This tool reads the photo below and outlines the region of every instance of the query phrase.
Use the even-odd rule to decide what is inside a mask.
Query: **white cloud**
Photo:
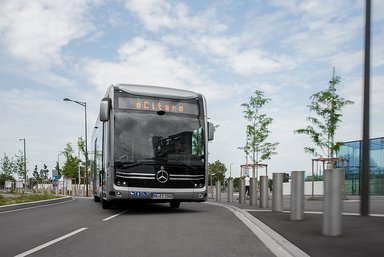
[[[93,27],[83,17],[85,10],[89,4],[87,0],[77,1],[68,1],[64,0],[54,1],[45,0],[29,1],[11,0],[13,1],[3,1],[0,10],[0,31],[2,35],[1,42],[11,56],[38,67],[63,64],[62,49],[65,46],[71,41],[82,37],[90,31]]]
[[[246,75],[265,74],[277,71],[283,69],[290,69],[297,65],[297,61],[288,56],[281,54],[275,54],[265,50],[261,47],[249,47],[250,43],[247,38],[234,36],[230,37],[220,36],[210,36],[205,35],[192,38],[187,42],[193,42],[196,50],[203,54],[210,61],[218,65],[224,65],[228,70],[228,68],[235,73],[241,75]]]
[[[66,103],[46,91],[36,89],[22,89],[0,90],[0,101],[2,104],[2,121],[0,125],[1,159],[4,151],[9,157],[18,154],[19,149],[22,149],[22,142],[17,141],[20,138],[26,138],[28,170],[33,170],[34,165],[38,165],[40,169],[45,162],[51,170],[55,167],[55,160],[57,160],[57,155],[64,147],[66,142],[76,142],[76,136],[70,135],[83,135],[83,126],[71,125],[74,124],[82,124],[84,117],[83,112],[79,111],[75,111],[69,115],[70,106],[65,106]]]
[[[189,8],[186,4],[175,1],[159,0],[150,0],[146,1],[136,0],[126,0],[126,8],[135,13],[149,31],[158,32],[161,28],[172,29],[196,29],[212,33],[222,31],[226,29],[226,26],[216,21],[214,17],[214,12],[210,9],[201,13],[198,15],[191,15]]]
[[[186,57],[172,54],[167,47],[158,42],[137,37],[124,44],[118,49],[119,61],[115,62],[110,62],[99,60],[90,60],[85,63],[84,70],[91,83],[97,87],[100,91],[104,92],[107,86],[118,83],[139,84],[145,84],[163,86],[176,87],[193,90],[202,93],[211,99],[221,98],[229,95],[225,88],[218,86],[205,72],[201,67]]]
[[[245,51],[239,52],[228,58],[230,58],[229,62],[232,67],[236,73],[244,75],[259,74],[270,73],[270,72],[279,70],[282,66],[278,61],[271,58],[265,53],[259,49],[251,49]]]
[[[262,47],[262,44],[269,44],[262,38],[258,36],[261,29],[265,35],[271,32],[266,28],[272,23],[282,22],[286,25],[285,16],[280,12],[276,14],[272,14],[273,17],[272,22],[269,16],[264,15],[257,18],[266,21],[257,28],[258,33],[251,32],[254,28],[251,25],[244,28],[239,28],[237,34],[230,34],[226,33],[230,24],[224,24],[215,17],[219,9],[208,8],[208,11],[197,11],[191,12],[190,7],[183,3],[178,3],[167,1],[142,1],[134,0],[132,1],[126,1],[126,7],[131,11],[136,14],[138,18],[144,25],[146,29],[152,32],[160,33],[162,28],[168,29],[172,29],[173,33],[163,36],[163,42],[171,44],[178,47],[193,49],[198,53],[204,56],[205,60],[224,67],[218,67],[218,69],[226,68],[240,75],[250,75],[268,73],[274,72],[283,69],[290,69],[297,65],[297,61],[292,59],[289,55],[273,53]],[[256,36],[256,42],[254,37],[249,36],[249,34]],[[268,38],[273,39],[270,35]]]
[[[362,34],[364,22],[364,14],[361,1],[332,1],[311,0],[307,1],[273,1],[279,12],[282,13],[277,20],[274,20],[273,27],[274,28],[272,36],[275,36],[276,40],[280,40],[285,52],[291,52],[290,56],[294,56],[309,63],[323,61],[332,55],[354,51],[356,47],[361,47],[357,43],[356,39],[363,38]],[[276,27],[281,29],[276,31]]]
[[[330,57],[330,63],[332,63],[336,68],[338,72],[339,73],[344,74],[348,74],[353,71],[356,70],[361,67],[363,60],[363,56],[364,54],[362,50],[358,50],[354,52],[345,51],[338,53]]]

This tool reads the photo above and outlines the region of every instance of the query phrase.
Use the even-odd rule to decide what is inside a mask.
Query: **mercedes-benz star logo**
[[[169,174],[164,170],[164,166],[161,166],[161,169],[157,172],[156,177],[157,180],[161,183],[165,183],[167,182],[169,178]]]

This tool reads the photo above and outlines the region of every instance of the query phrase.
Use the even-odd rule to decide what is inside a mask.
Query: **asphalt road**
[[[90,198],[78,198],[69,202],[35,208],[0,213],[0,253],[1,257],[14,256],[124,256],[165,256],[169,257],[194,256],[232,256],[275,256],[255,235],[250,229],[231,212],[224,208],[202,203],[182,203],[180,209],[171,209],[168,204],[135,205],[127,206],[121,205],[109,210],[103,210],[99,203],[94,203]]]

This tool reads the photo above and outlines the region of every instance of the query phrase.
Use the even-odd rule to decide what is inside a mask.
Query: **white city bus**
[[[93,192],[95,201],[101,201],[103,208],[110,208],[113,201],[122,200],[139,200],[159,202],[169,202],[172,208],[178,208],[181,202],[205,202],[207,197],[208,177],[207,145],[209,140],[213,140],[214,132],[214,126],[207,121],[206,104],[203,95],[190,91],[161,87],[125,84],[118,84],[110,87],[101,102],[99,118],[96,124],[92,138],[92,146]]]

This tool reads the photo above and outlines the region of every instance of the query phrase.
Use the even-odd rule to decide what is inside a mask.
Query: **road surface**
[[[99,203],[95,203],[89,198],[76,198],[69,202],[40,207],[0,213],[0,255],[4,257],[10,256],[134,256],[178,257],[183,256],[218,256],[222,257],[229,256],[275,256],[243,222],[225,208],[203,203],[182,203],[180,209],[171,209],[168,204],[153,204],[143,205],[133,204],[129,206],[119,205],[109,210],[103,210]]]

